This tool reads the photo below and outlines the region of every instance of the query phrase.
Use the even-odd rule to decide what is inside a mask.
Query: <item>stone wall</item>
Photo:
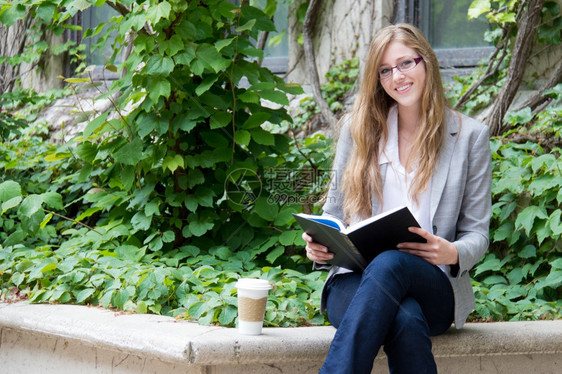
[[[330,326],[287,328],[266,327],[260,336],[239,335],[237,329],[215,326],[203,326],[195,323],[157,315],[119,313],[95,307],[68,305],[31,305],[25,302],[7,304],[0,302],[0,373],[83,374],[127,374],[150,373],[183,374],[313,374],[319,372],[336,329]],[[439,373],[486,374],[550,374],[559,373],[562,362],[562,320],[489,323],[467,323],[460,331],[452,327],[443,335],[432,337],[433,351]],[[388,372],[386,358],[382,350],[374,362],[373,374]]]
[[[392,17],[393,7],[393,0],[325,0],[317,22],[314,40],[317,69],[322,83],[326,74],[330,67],[348,59],[358,56],[363,61],[367,53],[372,36],[383,27],[389,24]],[[303,49],[298,39],[302,31],[302,26],[295,17],[290,15],[289,24],[289,68],[288,81],[297,82],[307,85],[308,81]],[[293,6],[289,13],[293,15],[304,0],[298,0]]]
[[[536,43],[532,49],[530,57],[527,63],[523,81],[530,83],[533,85],[532,89],[538,89],[543,82],[549,79],[551,73],[553,72],[557,65],[562,63],[562,44],[547,46]],[[560,9],[562,9],[562,0],[556,0]]]
[[[325,75],[331,66],[356,56],[362,61],[365,59],[372,36],[380,29],[390,24],[393,17],[394,7],[392,0],[325,0],[317,21],[316,32],[314,39],[316,62],[321,83],[325,82]],[[538,86],[543,82],[548,79],[555,66],[562,61],[562,45],[552,46],[547,46],[536,43],[531,54],[524,76],[524,81]],[[309,81],[307,75],[303,47],[297,40],[302,31],[302,25],[295,16],[296,10],[304,0],[297,0],[289,12],[289,71],[287,75],[289,81],[307,85]],[[561,8],[562,10],[562,0],[556,0]]]

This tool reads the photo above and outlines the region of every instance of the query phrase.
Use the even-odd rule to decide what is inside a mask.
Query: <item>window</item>
[[[78,25],[82,27],[81,31],[67,29],[65,32],[65,40],[84,44],[86,48],[85,53],[86,65],[90,66],[94,66],[94,70],[90,73],[94,80],[109,79],[116,79],[119,74],[104,69],[104,66],[110,58],[113,51],[111,47],[111,38],[108,40],[103,48],[94,49],[95,44],[101,35],[100,33],[90,37],[84,38],[84,34],[85,30],[90,29],[94,30],[102,23],[108,21],[111,17],[118,16],[118,12],[106,4],[100,6],[93,6],[89,7],[82,12],[79,12],[73,17],[68,22],[74,25]],[[70,76],[73,74],[76,67],[76,63],[65,63],[65,75]],[[115,60],[118,64],[123,61],[124,55],[117,55]]]
[[[444,78],[448,78],[454,74],[461,74],[470,72],[478,62],[489,55],[494,48],[482,39],[485,32],[489,27],[488,22],[482,19],[468,20],[467,15],[468,9],[473,0],[442,1],[438,0],[395,0],[395,13],[394,22],[407,22],[420,28],[434,49],[436,53],[443,71]]]
[[[103,6],[92,6],[86,9],[82,15],[82,26],[83,30],[90,29],[95,30],[97,26],[115,16],[119,15],[115,10],[105,3]],[[105,44],[103,48],[94,49],[93,47],[100,36],[99,34],[83,39],[86,45],[87,65],[105,65],[110,58],[113,52],[111,44],[109,41]],[[118,56],[116,60],[121,60]]]

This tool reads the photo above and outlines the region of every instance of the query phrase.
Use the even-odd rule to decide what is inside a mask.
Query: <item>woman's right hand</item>
[[[308,258],[313,261],[320,264],[326,264],[327,261],[333,259],[334,255],[333,253],[328,251],[328,248],[318,243],[314,242],[312,238],[305,231],[302,235],[303,240],[307,243],[305,248],[306,252]]]

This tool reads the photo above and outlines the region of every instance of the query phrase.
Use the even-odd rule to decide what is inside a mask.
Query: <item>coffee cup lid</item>
[[[241,278],[237,281],[236,286],[238,288],[254,289],[259,290],[268,290],[272,288],[270,284],[267,280],[251,278]]]

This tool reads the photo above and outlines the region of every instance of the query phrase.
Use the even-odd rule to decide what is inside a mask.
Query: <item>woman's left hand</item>
[[[408,253],[418,256],[435,265],[450,265],[458,263],[458,251],[454,244],[440,237],[434,235],[423,229],[416,227],[410,227],[409,231],[419,235],[425,239],[426,239],[427,243],[404,242],[397,245],[397,248],[402,251]]]

